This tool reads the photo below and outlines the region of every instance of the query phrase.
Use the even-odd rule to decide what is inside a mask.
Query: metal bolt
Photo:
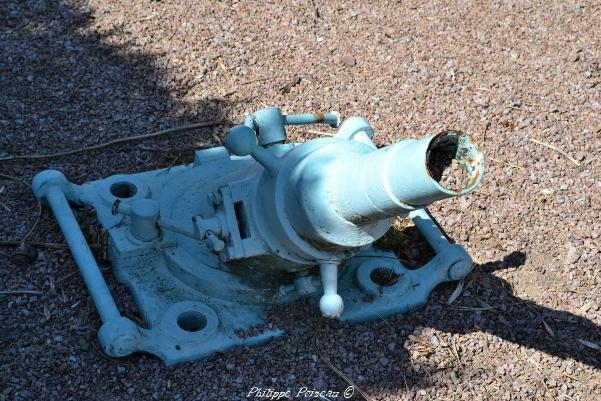
[[[215,206],[216,206],[220,205],[223,201],[222,195],[218,192],[217,191],[207,195],[207,196],[209,203]]]

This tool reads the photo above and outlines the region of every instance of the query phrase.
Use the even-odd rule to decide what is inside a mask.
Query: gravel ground
[[[284,2],[224,2],[71,0],[65,1],[0,1],[0,157],[62,151],[193,122],[218,119],[239,123],[245,114],[267,105],[278,105],[288,112],[339,110],[345,116],[363,114],[374,124],[379,145],[448,128],[469,132],[487,153],[488,171],[483,187],[474,194],[435,205],[431,209],[450,236],[466,246],[478,263],[457,300],[447,306],[454,284],[436,289],[427,308],[406,315],[368,324],[348,325],[319,318],[316,305],[306,302],[269,311],[272,323],[289,331],[285,338],[262,347],[237,350],[198,362],[167,368],[151,356],[137,355],[115,361],[100,354],[95,334],[100,322],[68,250],[43,248],[36,263],[20,268],[7,261],[12,248],[0,248],[0,290],[32,290],[42,294],[0,295],[0,400],[119,400],[124,399],[239,400],[254,386],[295,392],[302,387],[342,392],[349,385],[329,367],[328,360],[374,400],[601,400],[600,152],[601,148],[601,6],[599,2],[523,1],[440,4],[415,1],[370,3],[311,0]],[[5,175],[29,182],[35,171],[58,167],[77,183],[121,172],[136,172],[191,160],[193,147],[214,146],[224,137],[225,125],[53,159],[0,162],[0,240],[19,240],[35,222],[38,209],[27,186]],[[29,240],[62,243],[62,237],[47,208]],[[112,279],[104,262],[110,284],[125,314],[136,314],[127,292]],[[291,140],[306,140],[316,135],[299,129],[291,131]],[[558,152],[529,139],[549,144],[571,156],[576,164]]]

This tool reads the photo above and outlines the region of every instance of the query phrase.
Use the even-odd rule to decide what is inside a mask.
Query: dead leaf
[[[457,285],[457,286],[447,301],[447,304],[450,305],[456,300],[461,293],[463,289],[464,285],[464,281],[462,279]]]

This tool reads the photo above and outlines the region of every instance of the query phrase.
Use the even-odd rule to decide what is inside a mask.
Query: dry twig
[[[321,15],[320,14],[319,8],[315,1],[316,0],[311,0],[311,2],[314,12],[315,18],[320,18]]]
[[[498,160],[494,158],[490,157],[488,157],[488,159],[501,164],[515,168],[523,168],[523,167],[510,163],[506,161]]]
[[[351,380],[338,369],[328,360],[321,357],[319,358],[326,363],[330,368],[335,373],[340,377],[348,384],[358,391],[364,398],[365,400],[370,401],[375,401],[373,398],[360,388]]]
[[[285,94],[289,93],[292,88],[300,83],[302,79],[300,76],[296,76],[291,79],[291,80],[281,87],[280,88],[280,92],[281,94]]]
[[[31,185],[22,179],[17,177],[12,176],[1,173],[0,174],[0,178],[3,178],[16,181],[30,188],[31,188]],[[2,158],[0,161],[7,160],[12,160],[9,158]]]
[[[483,130],[483,134],[482,147],[484,149],[486,145],[486,139],[487,133],[491,123],[492,122],[488,121],[487,122]]]
[[[41,248],[58,249],[67,249],[70,247],[66,244],[58,243],[36,242],[28,242],[28,244],[32,246]],[[22,244],[22,241],[12,240],[7,241],[0,241],[0,247],[16,247]],[[103,246],[99,244],[89,244],[89,248],[102,248]]]
[[[5,291],[0,291],[0,295],[15,295],[24,294],[39,295],[44,294],[40,291],[28,290],[7,290]]]
[[[551,149],[554,150],[559,153],[565,157],[578,167],[580,167],[580,163],[576,160],[568,155],[568,154],[554,146],[540,141],[532,138],[528,138],[529,141],[533,142]]]
[[[42,213],[42,206],[41,202],[37,201],[38,207],[38,214],[36,219],[34,223],[22,239],[21,242],[25,242],[28,237],[29,237],[36,227],[41,219]]]
[[[239,86],[244,86],[253,83],[265,81],[273,79],[272,77],[267,77],[269,78],[259,78],[246,81],[239,84]],[[227,92],[222,96],[226,97],[231,96],[237,92],[237,89],[235,89]]]
[[[223,124],[223,120],[218,121],[209,121],[180,127],[176,127],[148,134],[143,134],[125,138],[118,139],[99,144],[76,149],[68,151],[48,154],[19,155],[0,158],[0,162],[6,161],[17,160],[46,159],[70,155],[87,151],[95,150],[121,143],[151,138],[156,137],[170,133],[188,131],[195,129],[215,126]],[[29,186],[30,185],[17,178],[0,174],[1,177],[17,180]]]

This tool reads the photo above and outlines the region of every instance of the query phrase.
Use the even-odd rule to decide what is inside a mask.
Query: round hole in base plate
[[[179,327],[183,330],[190,332],[196,332],[202,330],[207,324],[207,320],[204,314],[200,312],[196,311],[185,311],[180,314],[177,319],[177,323]]]
[[[393,269],[386,267],[376,267],[370,274],[370,279],[376,284],[380,286],[385,287],[391,286],[397,283],[401,277],[400,275],[396,273]]]
[[[137,192],[137,187],[134,183],[126,181],[120,181],[114,183],[110,186],[110,190],[111,194],[118,198],[124,199],[133,197]]]

